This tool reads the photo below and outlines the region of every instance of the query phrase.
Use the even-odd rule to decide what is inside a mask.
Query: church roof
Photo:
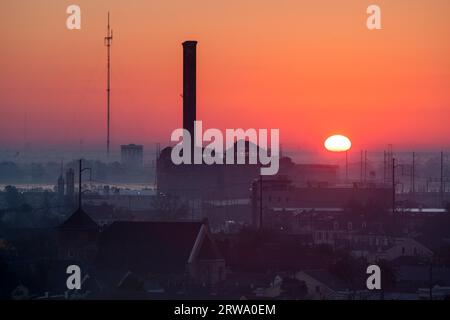
[[[94,229],[99,228],[97,224],[82,208],[78,208],[68,219],[59,226],[59,228],[66,229]]]

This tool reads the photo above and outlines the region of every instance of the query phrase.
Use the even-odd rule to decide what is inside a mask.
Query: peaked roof
[[[78,208],[68,219],[59,226],[59,228],[64,229],[93,229],[98,228],[98,227],[97,223],[83,210],[84,209]]]
[[[129,270],[133,272],[153,272],[157,273],[184,272],[190,256],[194,249],[197,239],[201,239],[200,256],[211,256],[210,244],[211,240],[208,236],[200,237],[201,229],[204,223],[200,222],[183,222],[115,221],[102,232],[99,242],[99,250],[97,260],[99,266],[110,269],[120,269]]]
[[[309,270],[304,270],[303,272],[307,274],[311,277],[315,279],[325,285],[329,288],[335,291],[344,291],[348,289],[348,286],[341,280],[332,274],[328,271],[323,269],[313,269]]]

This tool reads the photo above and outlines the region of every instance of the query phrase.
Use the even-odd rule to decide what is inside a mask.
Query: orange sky
[[[182,40],[198,40],[198,119],[203,120],[204,127],[231,128],[279,128],[282,144],[294,147],[322,147],[324,138],[338,132],[350,137],[354,148],[380,148],[390,143],[401,148],[437,148],[450,146],[450,1],[446,0],[303,0],[189,0],[152,1],[142,0],[49,0],[31,1],[1,0],[0,8],[0,146],[18,146],[24,143],[24,118],[28,123],[26,133],[29,143],[37,145],[77,145],[81,138],[85,144],[101,145],[105,138],[105,100],[106,50],[103,44],[106,28],[106,11],[111,10],[114,38],[112,52],[112,142],[115,149],[122,143],[138,143],[149,145],[157,141],[167,144],[171,131],[181,125],[182,59]],[[82,8],[82,31],[70,31],[65,28],[66,6],[77,3]],[[382,31],[369,31],[366,27],[366,7],[374,2],[382,8]]]

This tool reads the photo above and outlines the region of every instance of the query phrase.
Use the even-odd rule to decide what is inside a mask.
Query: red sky
[[[105,99],[106,49],[103,44],[106,28],[106,13],[110,9],[114,34],[112,61],[112,141],[114,148],[123,143],[151,144],[157,141],[167,144],[172,130],[181,126],[182,58],[182,40],[198,40],[198,119],[204,121],[204,127],[231,128],[279,128],[282,144],[294,147],[322,147],[323,141],[329,134],[338,133],[349,136],[355,148],[380,148],[390,143],[401,148],[437,148],[450,146],[450,12],[450,0],[341,0],[229,0],[225,1],[197,0],[146,1],[134,0],[49,0],[31,1],[1,0],[0,8],[0,146],[23,146],[25,116],[27,124],[26,136],[30,143],[36,145],[77,145],[81,138],[85,144],[101,145],[105,138]],[[382,10],[382,30],[370,31],[366,28],[366,7],[375,2]],[[66,6],[77,3],[82,9],[82,30],[66,30]]]

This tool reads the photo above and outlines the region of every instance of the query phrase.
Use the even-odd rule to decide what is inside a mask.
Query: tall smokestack
[[[193,140],[194,134],[194,122],[196,119],[196,49],[197,41],[184,41],[183,44],[183,128],[189,131]]]

